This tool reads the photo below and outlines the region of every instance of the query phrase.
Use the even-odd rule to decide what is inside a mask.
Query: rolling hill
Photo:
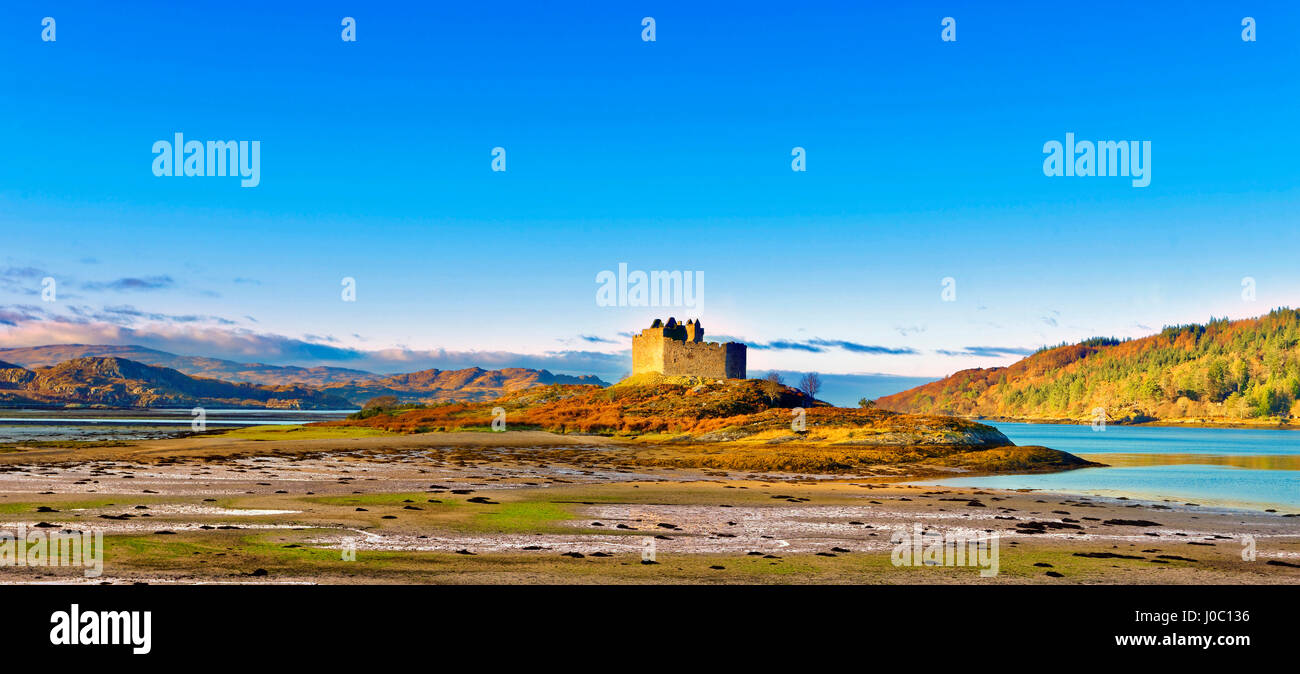
[[[430,403],[452,401],[485,401],[494,399],[504,394],[540,385],[558,384],[608,386],[605,382],[594,376],[579,376],[557,375],[548,371],[523,368],[510,368],[490,370],[475,367],[457,370],[445,370],[433,369],[398,375],[370,381],[325,386],[320,390],[345,397],[359,404],[372,398],[391,395],[404,402]]]
[[[30,406],[90,406],[135,408],[208,406],[213,407],[263,407],[293,409],[335,409],[349,407],[348,400],[298,385],[266,386],[244,383],[231,383],[213,379],[192,377],[173,369],[158,367],[116,357],[75,358],[54,366],[31,370],[20,367],[0,367],[0,404]]]
[[[563,384],[607,386],[605,382],[594,376],[557,375],[545,370],[518,368],[487,370],[476,367],[454,370],[432,369],[388,376],[348,368],[278,366],[259,363],[245,363],[205,357],[183,356],[139,346],[87,345],[74,344],[0,349],[0,360],[18,364],[28,369],[55,366],[73,359],[103,357],[113,357],[174,370],[194,377],[275,387],[294,386],[317,389],[327,395],[338,396],[357,406],[374,397],[392,395],[404,402],[432,403],[453,400],[471,401],[490,400],[505,393],[537,385]]]
[[[1129,341],[1103,337],[1042,350],[1006,367],[964,370],[937,381],[876,400],[878,408],[902,412],[1035,420],[1092,420],[1101,407],[1109,421],[1119,423],[1146,422],[1280,424],[1300,416],[1300,311],[1282,308],[1260,317],[1233,321],[1218,318],[1207,323],[1166,327],[1161,333]]]
[[[356,426],[402,433],[489,430],[496,418],[506,422],[502,430],[533,430],[613,436],[649,450],[624,454],[625,462],[692,468],[842,473],[901,466],[934,471],[965,470],[979,472],[1068,470],[1091,464],[1065,452],[1034,446],[1017,446],[993,427],[945,416],[907,415],[876,409],[841,408],[807,400],[801,392],[764,380],[709,380],[696,378],[636,375],[609,387],[560,385],[538,387],[512,392],[494,401],[442,404],[420,409],[367,409],[345,420],[324,422],[315,426]],[[804,427],[796,429],[792,419],[804,419]]]
[[[191,376],[266,385],[281,385],[294,383],[315,386],[370,380],[381,376],[374,373],[347,368],[278,366],[258,363],[243,363],[221,359],[178,355],[140,346],[132,346],[67,344],[0,349],[0,359],[20,364],[30,369],[51,366],[73,359],[91,357],[115,357],[155,366],[173,369]]]

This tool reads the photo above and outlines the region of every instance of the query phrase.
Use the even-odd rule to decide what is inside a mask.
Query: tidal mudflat
[[[907,471],[884,467],[870,475],[759,473],[640,465],[631,456],[646,449],[603,437],[555,435],[543,432],[382,434],[304,426],[299,432],[250,431],[113,445],[17,448],[0,454],[0,529],[99,530],[105,534],[103,576],[86,579],[79,568],[0,566],[0,582],[17,583],[1004,583],[1300,583],[1300,518],[1291,513],[1235,510],[1178,502],[1151,502],[1004,490],[906,485]],[[996,533],[1000,541],[998,575],[984,578],[974,566],[894,565],[892,536],[918,527],[927,532],[972,535]]]

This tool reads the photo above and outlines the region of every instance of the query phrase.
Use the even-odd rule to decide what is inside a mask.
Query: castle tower
[[[702,342],[704,333],[701,322],[695,320],[688,320],[686,324],[686,342]]]
[[[633,336],[633,375],[646,372],[670,375],[682,375],[721,379],[746,377],[747,346],[742,343],[735,342],[719,343],[703,342],[703,325],[694,318],[681,325],[671,316],[665,324],[656,318],[650,327]]]

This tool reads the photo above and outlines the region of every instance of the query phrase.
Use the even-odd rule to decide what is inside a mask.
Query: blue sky
[[[322,363],[391,372],[425,367],[522,365],[614,377],[628,369],[627,336],[657,316],[702,317],[708,333],[752,342],[750,368],[936,377],[967,367],[1007,364],[1036,347],[1098,335],[1140,336],[1168,324],[1253,315],[1300,302],[1295,266],[1300,48],[1294,3],[1029,3],[779,3],[164,3],[10,2],[0,9],[0,143],[0,347],[58,342],[139,343],[172,351],[267,362]],[[261,141],[261,185],[240,189],[237,178],[155,178],[150,147],[178,132],[188,139]],[[1152,184],[1136,189],[1123,177],[1044,177],[1042,144],[1068,132],[1082,139],[1152,141]],[[595,276],[621,263],[633,269],[703,271],[704,309],[597,306]],[[58,280],[58,302],[39,301],[44,276]],[[357,302],[340,301],[341,278],[357,279]],[[357,18],[357,42],[339,39],[344,15]],[[794,146],[807,148],[807,172],[790,171]],[[957,20],[957,42],[941,42],[941,18]],[[507,172],[489,170],[495,146],[507,149]],[[1242,41],[1242,16],[1256,18],[1258,41]],[[56,42],[40,40],[44,16],[56,19]],[[656,18],[656,42],[640,39],[645,15]],[[944,277],[956,279],[956,302],[940,300]],[[1242,277],[1256,279],[1256,301],[1242,300]]]

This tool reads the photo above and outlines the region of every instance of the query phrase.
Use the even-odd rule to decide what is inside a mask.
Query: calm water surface
[[[105,440],[130,440],[168,437],[190,432],[193,419],[190,409],[145,409],[141,410],[0,410],[0,444],[27,441]],[[256,409],[207,409],[206,414],[207,429],[215,429],[248,426],[296,424],[342,418],[356,410],[278,410]]]
[[[1059,473],[955,478],[917,483],[1010,489],[1035,489],[1102,496],[1114,496],[1260,509],[1275,508],[1284,512],[1300,512],[1300,431],[1272,430],[1107,426],[1104,431],[1095,431],[1088,425],[1032,424],[989,421],[1018,445],[1040,445],[1069,452],[1108,467],[1088,468]]]

